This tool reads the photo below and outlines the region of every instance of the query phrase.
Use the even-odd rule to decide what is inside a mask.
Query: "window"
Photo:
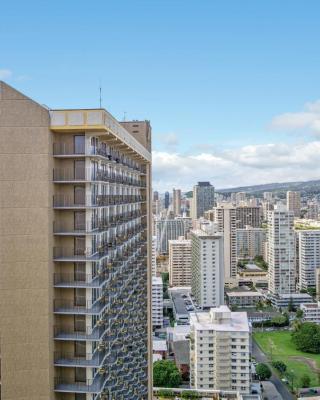
[[[85,152],[85,136],[83,135],[75,135],[74,138],[74,153],[77,154],[84,154]]]

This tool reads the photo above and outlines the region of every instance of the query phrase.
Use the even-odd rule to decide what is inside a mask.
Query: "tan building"
[[[258,206],[249,206],[244,205],[236,207],[236,212],[237,228],[242,229],[244,229],[247,225],[252,227],[254,228],[258,228],[261,226],[262,218],[262,211],[260,207]]]
[[[179,237],[179,240],[169,240],[169,280],[170,286],[191,286],[191,240],[187,240],[183,237]]]
[[[179,189],[173,189],[173,201],[172,199],[173,211],[174,215],[177,216],[181,215],[181,190]]]
[[[0,81],[0,190],[1,196],[0,213],[0,290],[1,400],[94,400],[106,398],[127,399],[150,399],[152,388],[151,331],[151,268],[150,177],[151,161],[149,137],[131,135],[104,109],[76,110],[49,110]]]
[[[299,218],[300,218],[301,208],[300,192],[292,191],[287,191],[287,207],[288,211],[292,211],[294,213],[294,217]]]
[[[151,126],[150,121],[147,120],[143,121],[137,121],[133,120],[135,121],[124,121],[119,123],[135,138],[136,138],[150,153],[152,149],[151,142],[152,130]]]
[[[217,231],[223,233],[224,251],[224,269],[225,279],[227,280],[230,278],[235,278],[237,273],[237,231],[236,208],[229,203],[222,203],[216,207],[214,207],[211,211],[207,213],[209,219],[217,224]]]

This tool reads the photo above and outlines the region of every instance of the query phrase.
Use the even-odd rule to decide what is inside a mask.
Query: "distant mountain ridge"
[[[233,188],[221,189],[217,189],[218,194],[219,193],[245,192],[248,193],[255,193],[267,191],[283,191],[294,190],[298,191],[311,192],[315,193],[320,192],[320,178],[319,180],[303,181],[290,182],[274,183],[255,185],[249,186],[242,186]]]

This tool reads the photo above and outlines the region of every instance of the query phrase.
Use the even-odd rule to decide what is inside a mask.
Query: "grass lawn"
[[[308,364],[314,364],[314,368],[319,368],[319,373],[320,371],[320,354],[314,354],[306,353],[296,350],[294,345],[291,341],[291,332],[287,331],[275,331],[273,332],[257,332],[253,335],[255,340],[264,352],[269,356],[270,360],[281,360],[286,363],[288,371],[292,370],[295,377],[294,381],[294,385],[296,388],[300,387],[300,379],[304,374],[308,374],[311,379],[311,386],[318,386],[320,383],[320,373],[319,374]],[[301,357],[298,359],[295,357]],[[304,357],[304,359],[300,358]]]

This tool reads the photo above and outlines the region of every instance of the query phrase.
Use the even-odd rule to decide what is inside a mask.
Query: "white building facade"
[[[295,279],[296,275],[295,262],[295,250],[294,215],[293,211],[288,211],[286,207],[282,205],[276,205],[274,210],[268,212],[268,227],[267,231],[268,249],[268,257],[267,261],[269,266],[268,273],[268,279],[269,291],[273,294],[280,294],[295,293]]]
[[[224,266],[223,243],[223,239],[222,235],[218,233],[214,234],[209,234],[201,230],[195,230],[191,232],[191,282],[192,292],[198,305],[203,308],[217,307],[224,303]]]
[[[162,278],[153,276],[152,279],[152,322],[153,328],[161,328],[163,325],[163,285]]]
[[[243,394],[250,394],[250,348],[249,343],[250,337],[247,313],[243,312],[231,312],[227,306],[222,306],[218,308],[212,308],[209,312],[193,313],[190,316],[190,324],[191,328],[190,341],[190,384],[192,388],[197,389],[235,390]]]
[[[306,289],[316,286],[316,268],[320,268],[320,230],[305,230],[296,232],[298,236],[299,256],[299,289]]]
[[[264,256],[264,244],[266,241],[266,230],[262,228],[254,228],[250,226],[247,226],[243,229],[237,229],[236,233],[237,237],[236,241],[237,243],[237,259],[252,259],[257,256]]]

